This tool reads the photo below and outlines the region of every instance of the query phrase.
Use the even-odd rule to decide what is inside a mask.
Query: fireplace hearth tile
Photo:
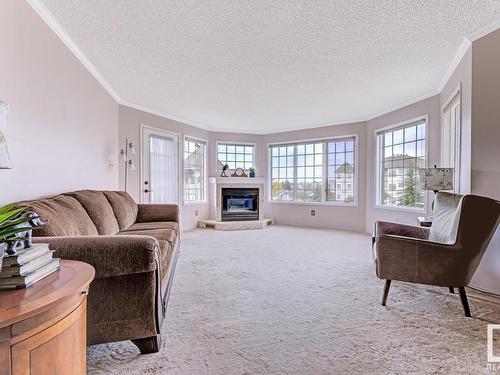
[[[202,220],[198,222],[198,228],[209,228],[217,230],[227,231],[232,230],[243,230],[264,229],[269,225],[273,224],[273,220],[264,218],[260,220],[244,221],[218,221],[210,219],[208,220]]]

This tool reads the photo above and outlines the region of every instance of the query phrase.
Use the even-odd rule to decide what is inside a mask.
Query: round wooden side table
[[[0,374],[16,375],[21,374],[86,374],[86,298],[90,284],[94,277],[95,271],[91,265],[83,262],[62,260],[60,264],[60,270],[35,284],[30,288],[4,291],[0,291]]]

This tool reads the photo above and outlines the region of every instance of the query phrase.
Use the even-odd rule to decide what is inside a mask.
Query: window
[[[377,132],[378,156],[377,161],[378,191],[377,204],[383,206],[424,209],[424,192],[419,188],[418,173],[418,169],[426,167],[426,120],[422,119],[417,121],[413,121],[404,125]]]
[[[192,202],[203,201],[205,200],[206,174],[205,168],[206,154],[206,143],[202,141],[189,138],[185,138],[184,145],[184,202]]]
[[[445,167],[454,168],[454,191],[457,192],[463,191],[460,187],[460,174],[461,142],[461,112],[460,89],[456,93],[444,108],[442,117],[443,121],[441,140],[441,167]]]
[[[270,145],[271,169],[271,201],[325,202],[339,202],[351,204],[355,202],[355,159],[354,155],[355,137],[348,138],[292,144]]]
[[[245,170],[255,167],[255,145],[247,144],[233,144],[217,143],[217,170],[222,170],[224,165],[228,164],[229,169],[233,170],[237,168],[241,168]]]

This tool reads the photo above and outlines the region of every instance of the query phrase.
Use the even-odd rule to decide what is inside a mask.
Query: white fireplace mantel
[[[209,183],[224,184],[257,184],[264,185],[265,183],[265,178],[259,177],[252,178],[248,177],[210,177],[209,179]]]
[[[265,182],[265,178],[232,177],[209,177],[210,190],[210,218],[215,219],[216,223],[221,221],[222,189],[223,188],[229,188],[233,187],[242,188],[246,187],[259,189],[259,220],[263,219],[264,190]]]

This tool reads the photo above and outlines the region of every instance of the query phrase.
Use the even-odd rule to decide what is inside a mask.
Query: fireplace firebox
[[[222,221],[242,221],[259,220],[259,207],[258,203],[259,199],[259,188],[222,188],[222,213],[221,217]]]

